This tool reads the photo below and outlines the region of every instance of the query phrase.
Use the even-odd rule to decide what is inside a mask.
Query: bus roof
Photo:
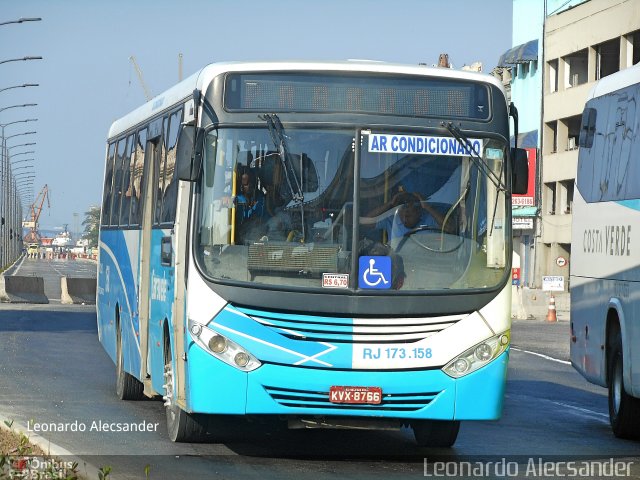
[[[211,81],[220,74],[230,72],[279,71],[342,71],[384,73],[391,73],[479,81],[493,85],[504,92],[503,86],[499,80],[490,75],[480,73],[417,65],[396,64],[365,60],[350,60],[337,62],[289,61],[233,62],[211,63],[176,85],[154,97],[149,101],[113,123],[109,131],[109,139],[114,137],[142,122],[157,113],[190,97],[195,89],[205,90]]]
[[[602,78],[595,84],[588,94],[587,101],[610,93],[640,82],[640,62],[638,64]]]

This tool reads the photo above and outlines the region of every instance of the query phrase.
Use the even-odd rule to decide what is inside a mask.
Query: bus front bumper
[[[484,367],[461,378],[453,379],[439,369],[408,371],[337,371],[266,364],[249,373],[238,370],[214,358],[197,347],[190,349],[189,366],[188,410],[197,413],[252,415],[274,415],[300,417],[313,416],[338,416],[417,419],[460,420],[496,420],[502,413],[509,350],[505,352]],[[382,404],[374,405],[330,403],[329,391],[332,386],[378,387],[382,389]]]

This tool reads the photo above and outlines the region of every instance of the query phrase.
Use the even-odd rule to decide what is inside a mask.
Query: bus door
[[[158,119],[149,125],[147,141],[145,151],[144,174],[145,182],[143,192],[144,196],[140,236],[139,257],[138,301],[139,309],[139,327],[141,358],[141,379],[144,385],[144,394],[150,396],[157,394],[151,386],[151,370],[150,351],[151,347],[149,327],[151,309],[152,277],[151,259],[152,241],[152,228],[154,217],[156,198],[156,187],[158,183],[158,174],[161,157],[162,119]]]

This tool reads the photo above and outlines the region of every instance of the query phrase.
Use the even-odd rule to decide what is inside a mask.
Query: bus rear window
[[[416,117],[441,117],[486,120],[490,118],[489,91],[486,85],[459,80],[406,76],[395,76],[351,74],[341,72],[328,74],[294,73],[239,73],[227,75],[225,83],[224,102],[226,110],[240,112],[304,112],[327,113],[361,113]]]

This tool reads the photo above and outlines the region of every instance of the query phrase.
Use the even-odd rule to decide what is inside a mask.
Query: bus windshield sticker
[[[501,149],[495,148],[487,148],[485,152],[485,155],[487,159],[492,160],[502,160],[503,156],[503,152]]]
[[[369,142],[368,151],[375,153],[396,153],[426,155],[465,156],[469,155],[469,149],[461,142],[457,138],[449,137],[417,136],[413,135],[387,134],[372,134],[369,135]],[[483,150],[483,140],[479,139],[468,139],[476,155],[480,155]]]
[[[349,285],[349,274],[323,273],[322,280],[322,288],[341,288],[346,289]]]
[[[392,267],[391,258],[387,256],[361,256],[359,259],[359,276],[358,287],[364,289],[390,289],[392,286]]]

